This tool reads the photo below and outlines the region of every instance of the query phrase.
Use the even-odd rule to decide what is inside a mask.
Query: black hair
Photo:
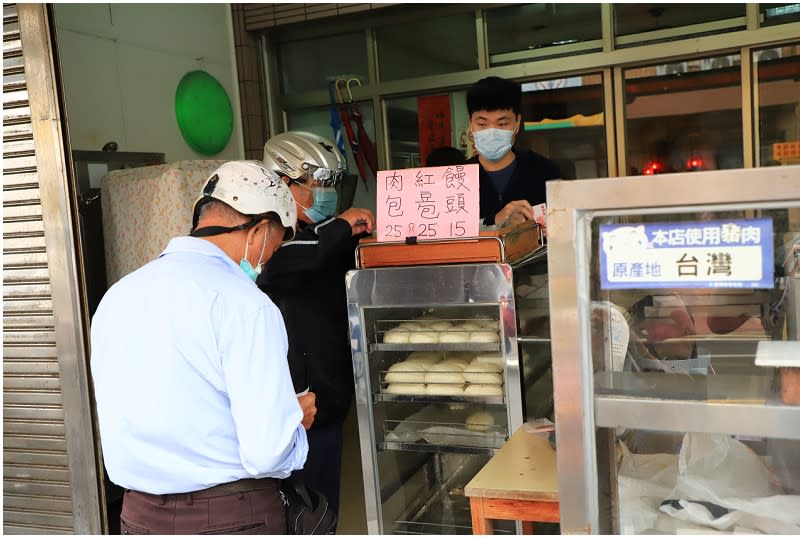
[[[471,86],[467,93],[467,107],[469,116],[478,111],[491,111],[511,109],[515,115],[521,114],[522,89],[520,83],[494,76],[490,76],[480,80]]]
[[[463,152],[456,148],[451,146],[444,146],[433,149],[428,155],[425,160],[425,166],[430,167],[465,164],[467,160]]]

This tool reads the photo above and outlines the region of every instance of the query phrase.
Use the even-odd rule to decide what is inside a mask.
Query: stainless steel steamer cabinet
[[[548,313],[546,246],[512,264],[490,263],[360,269],[351,271],[346,278],[368,533],[373,534],[471,534],[469,503],[462,489],[525,419],[553,416]],[[470,376],[470,365],[482,362],[499,366]],[[513,521],[498,525],[498,531],[517,532]],[[438,327],[439,331],[433,341],[427,339]],[[408,332],[397,339],[398,330]]]

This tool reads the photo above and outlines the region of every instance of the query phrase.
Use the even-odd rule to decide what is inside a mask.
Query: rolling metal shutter
[[[86,433],[86,419],[71,418],[80,414],[89,416],[88,396],[75,399],[80,392],[86,392],[86,379],[77,381],[82,374],[75,367],[75,358],[83,355],[80,339],[61,336],[70,332],[59,328],[64,320],[64,295],[77,297],[76,289],[54,292],[60,286],[70,286],[59,261],[75,247],[45,229],[52,222],[66,219],[55,197],[44,192],[66,190],[65,184],[47,187],[44,180],[53,178],[52,165],[60,137],[42,136],[38,120],[60,128],[60,119],[46,113],[56,100],[34,106],[34,85],[38,96],[55,94],[50,61],[42,61],[42,49],[51,60],[45,12],[42,6],[4,4],[3,9],[3,445],[3,533],[8,534],[51,534],[99,532],[98,495],[90,417]],[[35,15],[31,24],[25,24],[23,13]],[[33,34],[30,48],[26,39],[26,27]],[[34,64],[35,77],[29,75]],[[49,196],[49,206],[42,203]]]

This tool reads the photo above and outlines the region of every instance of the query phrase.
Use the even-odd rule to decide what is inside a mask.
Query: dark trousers
[[[208,495],[187,493],[183,494],[153,495],[129,490],[125,492],[120,520],[121,534],[286,534],[286,517],[282,500],[276,483],[274,487],[245,491],[213,493]]]
[[[338,514],[340,485],[342,445],[342,424],[331,424],[320,426],[313,426],[307,433],[309,448],[308,455],[303,469],[295,472],[300,474],[307,486],[325,495],[333,512]]]

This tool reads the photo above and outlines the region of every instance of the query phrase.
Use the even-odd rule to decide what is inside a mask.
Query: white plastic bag
[[[661,507],[661,511],[677,519],[723,531],[734,531],[738,526],[770,534],[800,534],[800,495],[773,495],[769,470],[764,461],[744,444],[728,435],[716,434],[686,434],[678,459],[678,473],[675,487],[666,500],[677,501]]]
[[[623,454],[617,475],[618,487],[620,534],[639,534],[648,529],[654,528],[655,522],[659,516],[659,505],[671,492],[675,486],[678,462],[676,454],[632,454],[625,444],[620,442],[618,445]]]
[[[718,531],[734,533],[800,534],[800,495],[773,495],[769,470],[762,459],[743,444],[727,435],[690,433],[685,435],[679,454],[633,454],[622,444],[623,457],[618,470],[620,530],[624,534],[639,534],[645,531],[657,531],[663,533],[702,533]]]

